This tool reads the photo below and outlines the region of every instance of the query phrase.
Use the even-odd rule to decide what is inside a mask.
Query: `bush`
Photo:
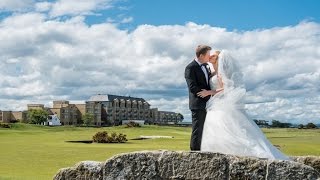
[[[314,129],[318,127],[316,125],[312,123],[308,123],[305,127],[308,129]]]
[[[0,123],[0,128],[11,128],[11,125],[7,123]]]
[[[126,126],[127,128],[136,127],[141,127],[140,124],[133,121],[131,121],[127,123]]]
[[[20,122],[19,118],[18,120],[10,120],[10,123],[16,123]]]
[[[125,135],[121,133],[118,134],[114,132],[110,134],[109,136],[107,131],[103,131],[101,132],[97,132],[93,137],[93,142],[100,143],[125,143],[127,140],[126,135]]]

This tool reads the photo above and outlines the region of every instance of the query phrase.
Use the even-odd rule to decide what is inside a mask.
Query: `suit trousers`
[[[196,110],[191,110],[192,114],[192,131],[190,145],[190,149],[193,151],[200,151],[201,145],[202,136],[203,128],[206,116],[206,110],[204,109],[200,109]]]

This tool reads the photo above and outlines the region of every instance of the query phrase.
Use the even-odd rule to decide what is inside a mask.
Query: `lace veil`
[[[238,63],[239,63],[231,54],[228,50],[222,50],[218,58],[218,76],[220,76],[222,80],[224,90],[218,93],[211,97],[207,104],[207,110],[221,108],[243,108],[244,106],[243,101],[246,91],[243,79],[243,74]]]

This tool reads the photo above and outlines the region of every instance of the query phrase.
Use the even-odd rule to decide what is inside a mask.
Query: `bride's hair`
[[[236,86],[236,87],[244,85],[243,80],[243,75],[237,60],[233,57],[231,53],[225,50],[224,50],[220,53],[219,58],[219,73],[220,73],[224,76],[224,80],[227,81],[229,81],[230,84],[228,85],[232,86]]]

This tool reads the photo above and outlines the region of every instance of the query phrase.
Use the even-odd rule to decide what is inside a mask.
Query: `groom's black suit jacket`
[[[210,87],[206,80],[204,72],[202,70],[200,65],[194,60],[185,68],[185,78],[188,86],[189,94],[189,106],[190,110],[194,110],[205,109],[206,105],[206,102],[209,100],[210,96],[208,96],[204,98],[197,96],[197,93],[201,91],[201,89],[211,90],[210,89]]]

